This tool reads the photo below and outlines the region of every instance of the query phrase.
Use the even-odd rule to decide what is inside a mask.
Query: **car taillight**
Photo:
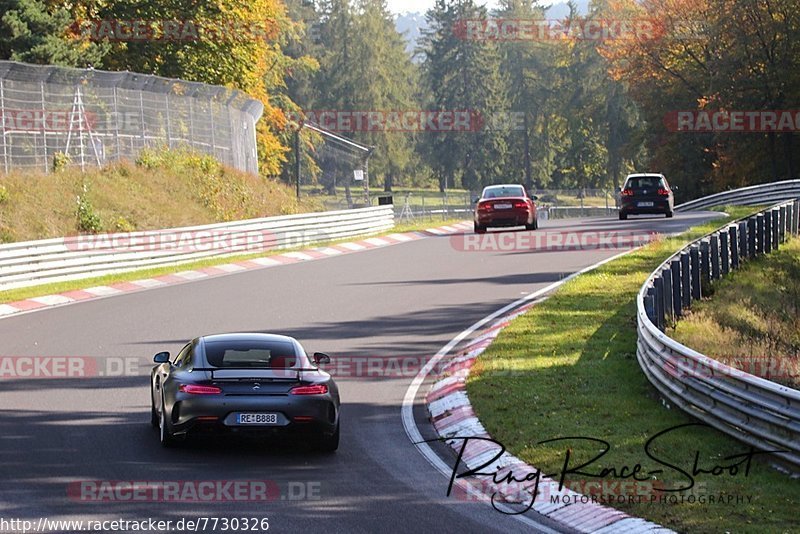
[[[292,388],[290,391],[290,394],[297,395],[319,395],[324,394],[328,392],[328,386],[324,384],[318,384],[316,385],[300,386]]]
[[[487,202],[488,203],[480,203],[478,206],[478,210],[481,211],[488,211],[492,209],[492,204]]]
[[[514,208],[523,208],[527,207],[527,206],[526,202],[522,201],[515,201],[514,204]]]
[[[668,196],[670,193],[671,192],[667,189],[663,188],[659,188],[657,192],[658,195],[661,196]]]
[[[634,191],[632,189],[628,188],[622,190],[622,196],[632,196],[634,195]]]
[[[181,384],[178,389],[181,392],[189,394],[198,395],[217,395],[222,393],[221,388],[214,386],[210,386],[190,384]]]

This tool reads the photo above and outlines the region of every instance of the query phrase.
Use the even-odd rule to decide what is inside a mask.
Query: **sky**
[[[397,14],[405,12],[416,12],[423,13],[434,6],[434,0],[388,0],[388,4],[389,8],[393,13]],[[497,1],[493,0],[489,0],[484,2],[490,9],[497,6]],[[549,5],[557,2],[554,0],[541,2],[542,5]],[[481,3],[480,1],[475,3]]]

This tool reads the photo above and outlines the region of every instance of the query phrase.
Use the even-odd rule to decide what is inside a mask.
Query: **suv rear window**
[[[644,189],[649,188],[653,189],[665,186],[664,180],[659,177],[632,177],[627,180],[625,188],[638,189]]]
[[[297,359],[293,344],[286,342],[240,341],[238,342],[209,342],[205,344],[206,357],[210,365],[217,368],[276,368],[283,369],[296,367]]]

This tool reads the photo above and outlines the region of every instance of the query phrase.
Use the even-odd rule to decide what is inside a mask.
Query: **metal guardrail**
[[[283,249],[314,244],[319,242],[385,231],[394,227],[393,205],[359,209],[273,217],[163,230],[77,236],[0,245],[0,290],[4,290],[53,282],[100,276],[138,269],[174,265],[205,258],[264,252],[273,249]]]
[[[692,301],[700,298],[710,282],[739,267],[743,261],[773,251],[792,234],[797,235],[800,212],[800,200],[789,200],[729,225],[689,244],[662,263],[650,276],[642,287],[637,298],[638,331],[637,358],[646,376],[666,400],[700,420],[760,450],[785,452],[775,453],[775,457],[794,469],[800,468],[800,391],[758,377],[722,364],[679,343],[665,334],[664,330],[690,308]]]
[[[707,209],[712,207],[728,205],[770,205],[784,200],[800,198],[800,180],[787,180],[740,188],[715,194],[681,204],[673,208],[677,212]]]

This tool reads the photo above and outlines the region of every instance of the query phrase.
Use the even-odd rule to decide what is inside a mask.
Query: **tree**
[[[769,132],[735,133],[713,131],[703,132],[675,132],[669,118],[680,111],[698,111],[717,112],[729,110],[750,111],[792,109],[799,97],[800,45],[796,37],[800,31],[800,15],[793,0],[772,0],[768,2],[752,2],[744,0],[648,0],[642,3],[627,0],[614,3],[614,17],[649,18],[659,22],[657,39],[612,42],[602,50],[616,79],[627,80],[648,121],[646,140],[652,154],[652,161],[674,177],[689,195],[698,196],[729,187],[793,177],[798,167],[797,132]],[[692,21],[703,21],[702,25],[696,24],[685,26]]]
[[[74,31],[75,17],[86,16],[88,9],[80,3],[73,5],[72,12],[65,5],[41,0],[0,0],[0,59],[47,65],[58,65],[76,67],[98,66],[111,47],[106,43],[96,43]]]
[[[426,16],[429,27],[422,38],[422,49],[424,54],[423,75],[429,91],[431,108],[440,111],[465,110],[485,121],[485,128],[474,122],[472,132],[432,132],[424,136],[424,155],[437,176],[442,191],[459,181],[464,188],[476,189],[484,185],[508,180],[506,132],[495,127],[494,118],[508,111],[503,84],[499,72],[499,54],[496,44],[490,41],[468,39],[458,28],[466,21],[485,21],[487,17],[486,9],[475,5],[473,0],[438,0]]]

